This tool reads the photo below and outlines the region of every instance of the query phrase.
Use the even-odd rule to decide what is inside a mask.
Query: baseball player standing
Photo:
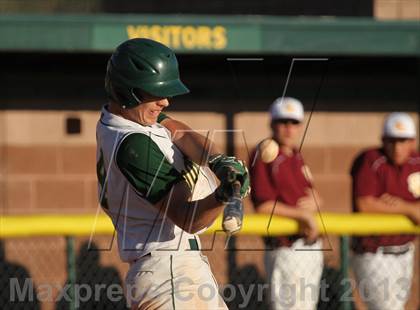
[[[301,155],[295,146],[296,140],[301,132],[304,115],[303,107],[300,101],[292,98],[277,98],[270,107],[272,137],[279,145],[279,153],[272,163],[264,163],[257,154],[253,155],[255,159],[251,169],[252,198],[257,212],[277,215],[294,219],[299,222],[301,234],[285,237],[266,239],[267,247],[265,258],[266,271],[270,286],[270,304],[272,309],[287,309],[308,310],[316,308],[323,265],[323,256],[321,251],[312,251],[321,248],[321,242],[318,238],[318,230],[315,219],[318,209],[319,197],[313,186],[309,169],[305,166]]]
[[[402,214],[408,216],[415,224],[420,225],[420,155],[415,150],[416,127],[413,121],[409,115],[404,113],[392,113],[385,119],[382,135],[382,147],[368,150],[359,155],[354,162],[351,173],[353,180],[353,207],[355,212]],[[402,310],[409,297],[413,271],[414,248],[413,241],[416,237],[409,235],[385,235],[354,238],[352,245],[354,255],[352,264],[361,295],[370,310]]]
[[[127,300],[132,309],[228,309],[219,295],[217,286],[206,257],[200,253],[200,240],[197,234],[211,225],[233,193],[231,172],[235,172],[234,179],[241,182],[241,197],[249,192],[249,182],[247,170],[243,163],[235,158],[218,153],[213,144],[204,137],[193,131],[186,125],[170,118],[161,112],[169,105],[168,98],[190,92],[179,78],[178,64],[174,52],[163,44],[147,39],[132,39],[121,44],[112,55],[108,63],[105,86],[110,102],[104,106],[97,127],[97,166],[100,202],[102,207],[112,220],[117,232],[119,252],[122,261],[129,263],[130,267],[125,280]]]

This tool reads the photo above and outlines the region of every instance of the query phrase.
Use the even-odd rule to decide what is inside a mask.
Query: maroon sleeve
[[[277,199],[276,191],[273,184],[270,174],[270,165],[263,163],[258,157],[250,168],[251,182],[251,197],[255,206],[264,202]],[[254,156],[250,158],[255,158],[255,151]]]
[[[381,189],[380,184],[377,173],[372,166],[372,161],[367,154],[362,154],[357,158],[353,164],[352,170],[353,186],[353,194],[354,198],[365,196],[370,196],[379,197],[381,193]]]

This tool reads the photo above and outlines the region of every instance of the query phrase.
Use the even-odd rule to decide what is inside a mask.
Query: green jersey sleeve
[[[116,162],[120,170],[134,188],[146,199],[153,204],[159,201],[169,192],[173,185],[184,179],[180,173],[170,164],[156,143],[147,135],[139,133],[134,133],[125,138],[118,149],[116,157]]]

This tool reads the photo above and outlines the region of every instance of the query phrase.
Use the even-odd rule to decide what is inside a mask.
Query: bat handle
[[[222,225],[225,232],[230,235],[235,233],[239,231],[242,227],[243,217],[243,204],[241,199],[240,192],[241,185],[239,181],[234,181],[232,185],[233,189],[233,194],[227,203],[227,205],[224,210],[223,216],[223,220]]]
[[[236,178],[236,174],[234,170],[232,169],[234,168],[230,168],[227,173],[227,178],[228,182],[233,184],[234,182],[235,184]]]
[[[240,198],[240,193],[241,185],[239,181],[237,180],[235,171],[232,169],[228,171],[228,173],[227,178],[228,182],[232,184],[233,192],[233,197]]]
[[[240,193],[241,185],[239,181],[234,181],[232,185],[233,191],[233,197],[235,198],[239,198],[240,200]]]

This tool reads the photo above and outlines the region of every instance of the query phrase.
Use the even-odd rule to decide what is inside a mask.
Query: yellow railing
[[[45,215],[19,216],[0,216],[0,238],[14,237],[35,236],[68,235],[69,236],[78,236],[94,234],[110,234],[114,232],[114,228],[110,219],[105,215],[100,215],[96,217],[93,215]],[[320,231],[324,234],[351,235],[394,234],[400,233],[415,234],[420,234],[420,226],[415,226],[406,216],[396,215],[370,214],[349,214],[323,213],[317,218]],[[298,229],[298,225],[296,221],[278,217],[273,217],[270,222],[270,216],[257,214],[249,214],[245,216],[243,227],[240,233],[248,235],[287,235],[296,233]],[[221,229],[221,220],[219,217],[206,233],[212,233]]]

